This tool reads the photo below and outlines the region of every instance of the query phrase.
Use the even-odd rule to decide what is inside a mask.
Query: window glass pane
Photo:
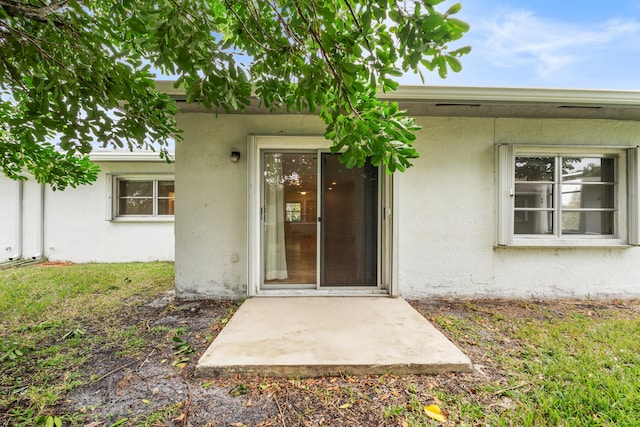
[[[534,234],[545,235],[552,234],[553,230],[553,211],[531,211],[523,210],[523,211],[514,211],[514,234]]]
[[[377,278],[378,230],[378,168],[373,166],[367,161],[364,167],[348,169],[339,159],[340,154],[323,153],[321,170],[322,194],[322,224],[321,285],[336,286],[376,285]]]
[[[158,202],[158,215],[174,215],[174,210],[175,202],[173,198],[169,199],[167,198],[165,199],[159,199]]]
[[[594,209],[607,208],[611,209],[614,208],[614,184],[604,185],[570,185],[562,184],[562,209],[572,209],[589,208]]]
[[[554,207],[553,200],[553,184],[548,184],[519,183],[515,185],[515,209],[545,209]]]
[[[563,234],[601,235],[613,235],[614,212],[608,211],[606,212],[562,212],[562,220]]]
[[[137,181],[119,180],[119,197],[153,197],[153,181]]]
[[[119,215],[153,215],[153,198],[137,198],[133,199],[127,198],[121,198],[119,201]]]
[[[302,285],[317,284],[317,153],[265,153],[263,159],[264,175],[263,179],[264,219],[263,237],[264,241],[264,284],[291,284]],[[296,221],[287,221],[290,216]]]
[[[300,222],[301,220],[301,203],[286,203],[286,214],[285,221],[288,222]]]
[[[158,181],[158,197],[167,197],[174,198],[175,190],[174,191],[175,184],[174,186],[174,181]]]
[[[579,183],[588,182],[614,182],[614,169],[615,159],[611,158],[593,158],[585,157],[581,158],[571,157],[564,157],[562,160],[562,181]]]
[[[516,157],[515,162],[515,177],[516,181],[553,181],[554,171],[554,157]]]

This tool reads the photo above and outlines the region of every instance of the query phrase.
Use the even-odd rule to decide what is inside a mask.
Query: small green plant
[[[405,409],[403,406],[399,405],[392,405],[384,408],[384,413],[383,415],[385,419],[394,419],[394,418],[402,416],[404,413]]]
[[[63,423],[61,418],[57,416],[51,415],[41,415],[36,421],[36,426],[55,427],[62,427]]]
[[[190,357],[186,355],[193,353],[195,351],[190,343],[181,339],[180,336],[186,331],[182,328],[178,328],[178,329],[172,339],[174,343],[173,352],[175,358],[172,362],[172,366],[179,368],[183,368],[190,361]]]
[[[128,420],[128,418],[121,418],[116,421],[116,422],[111,425],[111,427],[117,427],[124,426]]]
[[[86,331],[84,329],[80,328],[76,328],[66,332],[66,333],[61,336],[60,340],[70,339],[73,338],[80,338],[85,336],[86,335]]]
[[[249,389],[246,385],[242,384],[239,384],[235,386],[229,391],[229,394],[235,397],[246,394],[249,390]]]
[[[1,355],[0,356],[0,362],[4,360],[5,359],[11,360],[15,360],[24,355],[23,351],[19,350],[17,347],[13,347],[5,352]]]
[[[194,352],[194,350],[190,343],[182,340],[182,339],[177,336],[174,336],[172,340],[175,344],[173,348],[173,352],[176,356],[189,354]]]

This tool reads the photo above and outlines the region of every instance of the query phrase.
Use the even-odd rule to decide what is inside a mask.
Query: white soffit
[[[418,86],[401,86],[395,91],[377,94],[380,99],[396,102],[412,116],[519,118],[536,118],[599,119],[640,121],[640,91],[576,89],[524,88],[490,87]],[[158,81],[157,86],[158,90],[163,91],[179,102],[181,112],[208,112],[198,103],[187,103],[183,88],[175,89],[171,81]],[[272,112],[262,106],[255,100],[241,113],[250,114],[292,114],[284,110]]]
[[[608,107],[640,107],[640,91],[589,90],[577,89],[518,88],[482,87],[415,86],[414,86],[400,86],[398,90],[385,94],[378,94],[381,99],[417,101],[424,101],[432,103],[489,104],[530,104],[567,106]]]
[[[432,86],[401,86],[395,91],[377,94],[380,99],[416,101],[424,101],[428,103],[493,104],[533,104],[579,106],[636,107],[640,109],[640,91],[601,90],[587,89],[519,88],[495,87]],[[156,81],[157,89],[175,98],[182,98],[186,95],[184,89],[173,87],[174,81]]]
[[[94,152],[90,153],[90,160],[94,162],[163,162],[167,163],[165,159],[161,158],[159,152],[118,152],[114,151],[108,152]],[[170,153],[171,160],[174,161],[175,157],[173,153]]]

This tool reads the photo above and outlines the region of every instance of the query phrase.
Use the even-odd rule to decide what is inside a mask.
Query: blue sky
[[[472,45],[473,51],[462,58],[463,70],[459,73],[451,73],[444,81],[436,75],[427,75],[426,85],[521,87],[640,90],[640,0],[555,0],[459,0],[463,7],[458,17],[469,23],[471,28],[459,45]],[[402,84],[422,84],[418,76],[408,75],[401,79]],[[443,11],[456,2],[449,0],[439,5],[439,10]]]

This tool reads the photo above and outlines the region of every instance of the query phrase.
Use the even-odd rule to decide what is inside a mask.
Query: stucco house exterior
[[[435,87],[405,87],[388,96],[415,117],[422,128],[414,145],[422,155],[407,172],[389,175],[374,167],[349,171],[329,152],[322,122],[312,114],[269,114],[255,106],[242,114],[216,115],[184,102],[184,96],[167,85],[162,86],[180,102],[179,122],[184,131],[184,142],[177,144],[175,242],[176,296],[186,298],[233,298],[258,295],[402,295],[409,298],[438,296],[537,297],[640,297],[640,260],[638,212],[638,147],[640,139],[640,93],[612,91]]]
[[[414,298],[434,296],[485,297],[640,297],[639,155],[640,135],[640,92],[580,90],[448,87],[403,87],[389,96],[421,124],[415,144],[421,156],[407,172],[390,175],[376,167],[348,170],[328,150],[329,142],[323,138],[324,124],[313,114],[270,114],[254,104],[243,114],[215,114],[190,103],[166,81],[158,85],[178,101],[184,141],[176,145],[176,162],[168,165],[154,153],[95,153],[91,155],[102,171],[95,185],[55,192],[30,180],[22,183],[0,177],[0,262],[45,258],[72,262],[175,261],[176,296],[183,298],[236,298],[259,295],[387,295]]]
[[[174,164],[160,159],[157,153],[143,152],[98,152],[91,155],[92,160],[102,169],[94,185],[66,189],[62,191],[52,191],[49,186],[39,184],[33,180],[14,181],[0,175],[0,192],[2,199],[0,206],[0,263],[17,263],[45,258],[54,261],[89,262],[174,261]]]

